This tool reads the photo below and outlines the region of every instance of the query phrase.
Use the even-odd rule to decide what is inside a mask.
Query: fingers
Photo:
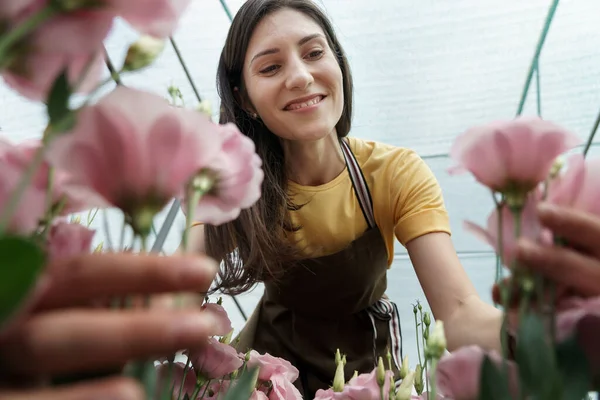
[[[597,259],[589,257],[580,253],[564,247],[548,246],[541,246],[533,242],[526,239],[520,239],[517,249],[517,258],[527,266],[551,279],[565,286],[576,288],[581,295],[588,296],[594,296],[600,294],[600,263]]]
[[[214,314],[209,311],[139,310],[112,311],[106,310],[71,310],[47,313],[32,318],[17,329],[2,341],[0,348],[0,376],[3,369],[14,374],[29,375],[57,374],[90,371],[115,367],[133,359],[150,358],[166,356],[184,348],[196,348],[202,345],[204,339],[223,330]]]
[[[88,382],[62,387],[46,388],[37,390],[12,392],[0,390],[0,400],[100,400],[104,399],[119,400],[142,400],[146,398],[143,390],[135,380],[123,377],[115,377],[113,378]]]
[[[70,306],[80,303],[88,303],[94,299],[104,299],[115,296],[162,293],[183,291],[206,292],[216,275],[217,265],[215,261],[205,256],[182,257],[164,257],[148,255],[118,254],[89,254],[62,261],[60,267],[51,266],[50,270],[56,271],[52,275],[50,288],[40,302],[38,309],[49,309]]]
[[[541,223],[552,231],[557,236],[567,241],[572,246],[580,249],[586,252],[600,256],[600,219],[594,215],[569,208],[560,207],[547,204],[541,204],[538,212]]]

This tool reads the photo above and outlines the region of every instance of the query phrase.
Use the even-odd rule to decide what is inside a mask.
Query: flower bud
[[[443,355],[446,349],[447,345],[444,329],[443,321],[437,320],[433,331],[427,341],[426,355],[431,358],[438,359]]]
[[[424,387],[423,376],[423,371],[422,367],[419,363],[415,369],[414,382],[414,386],[416,391],[418,395],[421,395],[423,391]]]
[[[409,373],[402,379],[401,383],[398,387],[396,393],[395,400],[410,400],[412,395],[412,389],[415,382],[416,375],[414,371],[409,371]]]
[[[358,376],[359,375],[357,370],[355,370],[353,375],[351,379],[357,378]]]
[[[239,373],[239,370],[237,369],[235,370],[230,374],[231,380],[235,380],[237,377]]]
[[[103,241],[101,242],[97,245],[93,251],[93,253],[101,253],[103,249]]]
[[[392,356],[389,350],[389,349],[387,350],[386,357],[389,371],[390,370],[392,370]]]
[[[339,349],[340,348],[336,349],[335,358],[335,362],[336,366],[340,364],[341,360],[341,355]]]
[[[217,301],[217,305],[222,305],[223,301],[222,297],[219,297]]]
[[[419,302],[418,304],[418,307],[419,311],[422,311],[422,306]]]
[[[423,317],[423,321],[426,327],[430,326],[431,322],[430,316],[429,312],[425,312]]]
[[[122,70],[128,72],[140,70],[152,64],[155,60],[162,52],[165,46],[165,41],[149,36],[145,35],[140,37],[137,41],[132,44],[129,48],[123,65]]]
[[[427,326],[423,331],[423,339],[427,341],[429,337],[429,327]]]
[[[418,309],[416,305],[414,306],[413,307],[413,313],[416,315],[418,313]]]
[[[212,117],[212,107],[211,103],[207,100],[203,100],[196,106],[196,110],[210,117]]]
[[[233,335],[234,329],[232,329],[228,334],[224,336],[219,340],[221,343],[228,344],[230,343]]]
[[[402,363],[399,373],[400,378],[404,379],[408,374],[410,371],[409,360],[408,355],[406,355],[403,360]]]
[[[70,220],[70,223],[77,224],[81,224],[81,216],[77,215],[76,216],[72,216]]]
[[[376,371],[376,376],[378,385],[382,388],[385,383],[386,371],[384,366],[382,357],[379,357],[379,359]]]
[[[549,172],[549,179],[553,179],[557,178],[565,163],[564,158],[565,157],[559,156],[554,161]]]
[[[251,356],[251,350],[249,350],[245,355],[245,361],[248,362],[250,360]]]
[[[336,392],[342,392],[344,388],[344,381],[345,383],[344,374],[344,363],[342,362],[338,362],[337,366],[333,381],[333,391]]]

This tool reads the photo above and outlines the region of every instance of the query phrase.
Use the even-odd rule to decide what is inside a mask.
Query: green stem
[[[420,347],[419,330],[419,326],[416,313],[414,313],[416,338],[417,349],[419,365],[421,365],[422,368],[424,368],[421,358]]]
[[[32,15],[13,29],[9,30],[6,34],[0,37],[0,60],[6,59],[9,51],[11,50],[12,46],[28,34],[36,29],[40,25],[51,18],[58,14],[60,12],[52,4],[48,5]]]
[[[185,229],[183,233],[182,242],[183,252],[186,253],[187,252],[189,237],[189,231],[194,220],[194,211],[196,206],[200,201],[204,193],[194,188],[191,184],[188,190],[190,191],[188,198],[186,217],[186,222]]]
[[[180,386],[178,395],[177,400],[180,400],[183,391],[184,385],[187,375],[188,371],[189,372],[191,360],[190,359],[188,355],[186,363],[184,367],[183,375],[182,380]],[[193,396],[192,399],[195,399]]]
[[[426,353],[426,342],[424,334],[424,322],[423,317],[422,310],[419,310],[420,317],[421,335],[423,342],[424,361],[425,380],[426,392],[429,393],[429,388],[428,369],[428,365]]]
[[[437,385],[436,384],[436,372],[438,360],[436,358],[432,358],[431,363],[431,377],[432,383],[431,390],[431,394],[430,394],[428,389],[428,398],[433,399],[435,400],[436,398]]]
[[[24,175],[11,195],[5,209],[2,211],[0,219],[0,234],[5,233],[13,215],[20,203],[21,198],[44,159],[44,147],[42,146],[35,152],[33,159],[26,170]]]

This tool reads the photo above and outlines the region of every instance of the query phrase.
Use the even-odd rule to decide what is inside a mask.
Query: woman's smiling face
[[[243,77],[247,98],[250,103],[247,107],[248,111],[256,113],[271,132],[283,139],[301,141],[312,141],[320,139],[335,132],[335,127],[340,119],[344,107],[343,78],[342,73],[336,57],[329,45],[324,32],[317,22],[301,12],[285,8],[268,15],[258,24],[251,37],[244,62]]]

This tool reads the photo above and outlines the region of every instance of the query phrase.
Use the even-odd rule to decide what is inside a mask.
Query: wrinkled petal
[[[243,360],[232,346],[220,342],[213,338],[209,338],[208,343],[199,350],[189,352],[189,356],[196,372],[206,378],[211,379],[220,378],[231,373],[239,368],[244,364]]]
[[[249,368],[259,367],[259,372],[258,379],[266,381],[277,375],[281,375],[291,382],[293,382],[299,377],[299,371],[287,360],[273,356],[267,353],[261,354],[254,350],[251,350],[250,354],[250,358],[247,364]]]
[[[483,361],[486,354],[496,366],[500,367],[503,361],[500,355],[494,352],[490,353],[485,353],[479,346],[466,346],[442,357],[439,362],[436,371],[436,381],[437,387],[440,393],[447,397],[457,400],[473,400],[479,398],[480,384],[480,374]],[[517,381],[518,383],[517,367],[514,362],[508,360],[509,380],[510,391],[515,395],[518,393]]]

